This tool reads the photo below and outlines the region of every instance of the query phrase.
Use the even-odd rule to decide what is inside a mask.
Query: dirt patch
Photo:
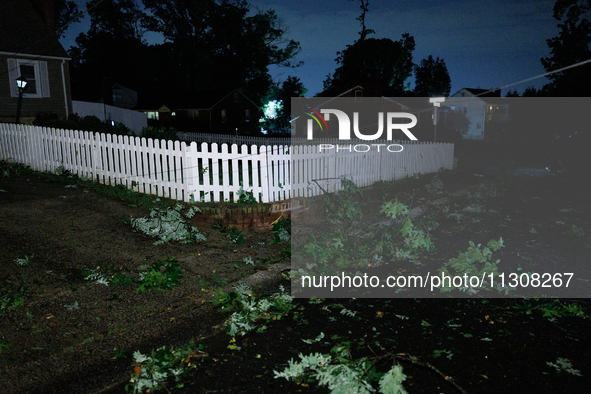
[[[86,392],[120,381],[122,372],[129,368],[129,355],[135,350],[147,351],[161,343],[183,343],[194,337],[209,335],[221,319],[205,302],[210,289],[227,285],[257,272],[282,259],[280,251],[289,244],[274,245],[272,232],[242,232],[243,244],[231,243],[228,237],[229,229],[201,227],[200,231],[207,237],[207,241],[198,243],[153,245],[154,239],[133,230],[126,221],[133,217],[146,217],[150,212],[121,200],[100,194],[74,180],[66,183],[26,172],[0,177],[0,242],[2,246],[0,282],[3,307],[0,328],[2,348],[0,385],[4,392],[50,392],[59,387],[58,392]],[[166,262],[172,258],[178,259],[181,270],[180,286],[168,291],[137,291],[140,274],[159,261]],[[101,284],[89,277],[93,271],[108,283]]]

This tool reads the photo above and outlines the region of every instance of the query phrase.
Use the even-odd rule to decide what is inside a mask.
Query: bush
[[[177,134],[177,130],[172,127],[161,127],[149,126],[142,129],[142,137],[155,139],[162,140],[167,140],[174,141],[178,140]]]
[[[60,119],[56,113],[50,112],[38,112],[33,124],[37,126],[54,128],[59,129],[79,130],[93,132],[121,135],[128,135],[132,134],[130,129],[121,123],[109,120],[105,122],[101,121],[97,116],[86,116],[82,118],[76,114],[69,115],[67,120],[65,119]]]

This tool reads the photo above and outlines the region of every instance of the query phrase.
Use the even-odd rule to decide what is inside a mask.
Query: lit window
[[[157,112],[147,112],[148,119],[155,120],[159,120],[159,113]]]
[[[226,111],[227,110],[223,109],[221,111],[221,122],[223,123],[227,123],[227,116]]]

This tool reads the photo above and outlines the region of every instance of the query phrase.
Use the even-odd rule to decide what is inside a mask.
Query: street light
[[[436,142],[437,123],[438,121],[438,107],[440,107],[441,102],[445,102],[445,97],[434,97],[429,99],[429,102],[433,104],[434,106],[433,122],[434,126],[434,142]]]
[[[20,117],[22,101],[22,96],[23,92],[27,85],[27,80],[21,76],[16,80],[16,81],[19,92],[17,108],[16,123],[18,124],[20,121]]]

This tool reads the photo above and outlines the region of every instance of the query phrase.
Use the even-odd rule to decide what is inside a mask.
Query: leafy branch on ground
[[[440,175],[436,174],[429,183],[426,184],[425,187],[430,194],[443,194],[444,190],[444,185],[439,176]]]
[[[548,362],[546,362],[546,364],[555,368],[558,373],[562,372],[564,371],[576,376],[582,376],[579,370],[574,369],[570,360],[565,358],[559,357],[556,363]]]
[[[149,270],[140,273],[139,282],[140,284],[136,291],[166,290],[170,290],[174,287],[179,286],[179,281],[182,277],[181,269],[179,265],[174,263],[176,260],[171,258],[166,262],[158,261],[153,263],[151,268]]]
[[[378,392],[386,394],[407,394],[403,384],[407,377],[398,361],[407,361],[431,369],[451,384],[462,393],[466,393],[451,377],[443,373],[431,364],[422,362],[416,357],[405,354],[397,354],[387,353],[381,356],[367,357],[352,359],[350,348],[350,342],[344,341],[333,346],[329,354],[312,353],[306,356],[299,354],[300,361],[289,360],[287,368],[280,372],[274,370],[275,378],[285,378],[299,384],[316,380],[320,386],[326,386],[332,394],[343,393],[371,393],[376,392],[376,385]],[[381,366],[389,358],[393,366],[385,372],[378,372],[376,366],[379,360]]]
[[[128,222],[133,228],[142,232],[152,237],[159,238],[153,245],[158,245],[172,241],[178,241],[181,243],[187,243],[197,241],[206,241],[205,236],[199,232],[198,228],[191,226],[188,222],[195,214],[201,212],[200,209],[194,206],[187,210],[182,204],[178,204],[174,207],[169,207],[163,211],[158,208],[154,208],[151,212],[148,218],[131,218]]]
[[[174,377],[177,389],[183,387],[183,383],[179,383],[180,378],[188,375],[190,371],[196,367],[196,361],[208,355],[203,350],[203,345],[196,346],[192,340],[188,345],[178,348],[164,346],[152,351],[150,355],[144,355],[137,350],[133,355],[135,364],[134,368],[134,372],[131,376],[129,384],[125,388],[127,392],[131,386],[134,393],[142,393],[146,388],[149,392],[163,389],[170,393],[170,391],[165,384],[168,379]]]
[[[353,270],[380,266],[384,264],[386,260],[396,260],[411,259],[423,252],[431,252],[435,250],[427,229],[416,226],[408,216],[409,210],[407,206],[396,200],[383,203],[381,213],[392,219],[392,225],[372,227],[364,226],[356,222],[350,222],[348,226],[338,225],[331,231],[316,235],[310,235],[305,245],[294,254],[293,259],[301,265],[299,273],[303,274],[306,270],[312,273],[321,275],[334,274],[346,269]],[[359,217],[361,215],[348,210],[343,219],[348,220],[352,217]]]
[[[30,256],[26,255],[22,258],[16,259],[15,262],[17,265],[22,266],[29,265],[27,264],[31,261],[29,260],[34,257],[34,253]]]
[[[234,311],[230,317],[226,320],[225,325],[229,335],[233,337],[238,334],[244,335],[255,328],[254,323],[258,321],[280,320],[282,316],[286,315],[294,306],[292,303],[293,299],[290,295],[286,293],[284,288],[280,285],[280,292],[271,295],[257,300],[251,288],[240,281],[232,293],[228,293],[218,292],[212,304],[223,312],[227,312]],[[261,331],[266,329],[261,327]]]
[[[13,282],[7,279],[0,287],[0,316],[4,316],[6,312],[17,308],[24,303],[24,297],[27,292],[24,286],[18,286]]]
[[[277,244],[283,241],[286,242],[290,242],[291,238],[291,218],[285,218],[284,216],[280,216],[279,218],[272,223],[272,230],[274,237],[273,242]]]
[[[229,243],[233,243],[239,245],[244,243],[244,235],[243,231],[239,230],[236,226],[232,226],[229,230],[229,234],[226,235],[227,240],[228,238]]]
[[[85,269],[83,270],[82,271],[82,275],[85,280],[89,281],[93,281],[97,284],[102,284],[108,286],[109,284],[105,275],[99,272],[98,269]]]
[[[501,261],[500,260],[492,261],[492,254],[505,246],[501,237],[498,241],[493,239],[489,241],[486,247],[481,250],[481,244],[475,245],[473,241],[469,241],[469,246],[466,252],[460,252],[457,258],[450,259],[445,267],[438,269],[439,273],[446,276],[462,276],[483,278],[480,287],[476,288],[471,286],[459,288],[459,290],[475,294],[481,289],[492,290],[487,280],[492,276],[494,282],[494,286],[498,291],[507,293],[510,289],[509,287],[502,288],[499,280],[495,280],[499,275],[497,264]],[[439,288],[441,292],[450,292],[456,288],[448,280],[442,280],[442,284]]]

